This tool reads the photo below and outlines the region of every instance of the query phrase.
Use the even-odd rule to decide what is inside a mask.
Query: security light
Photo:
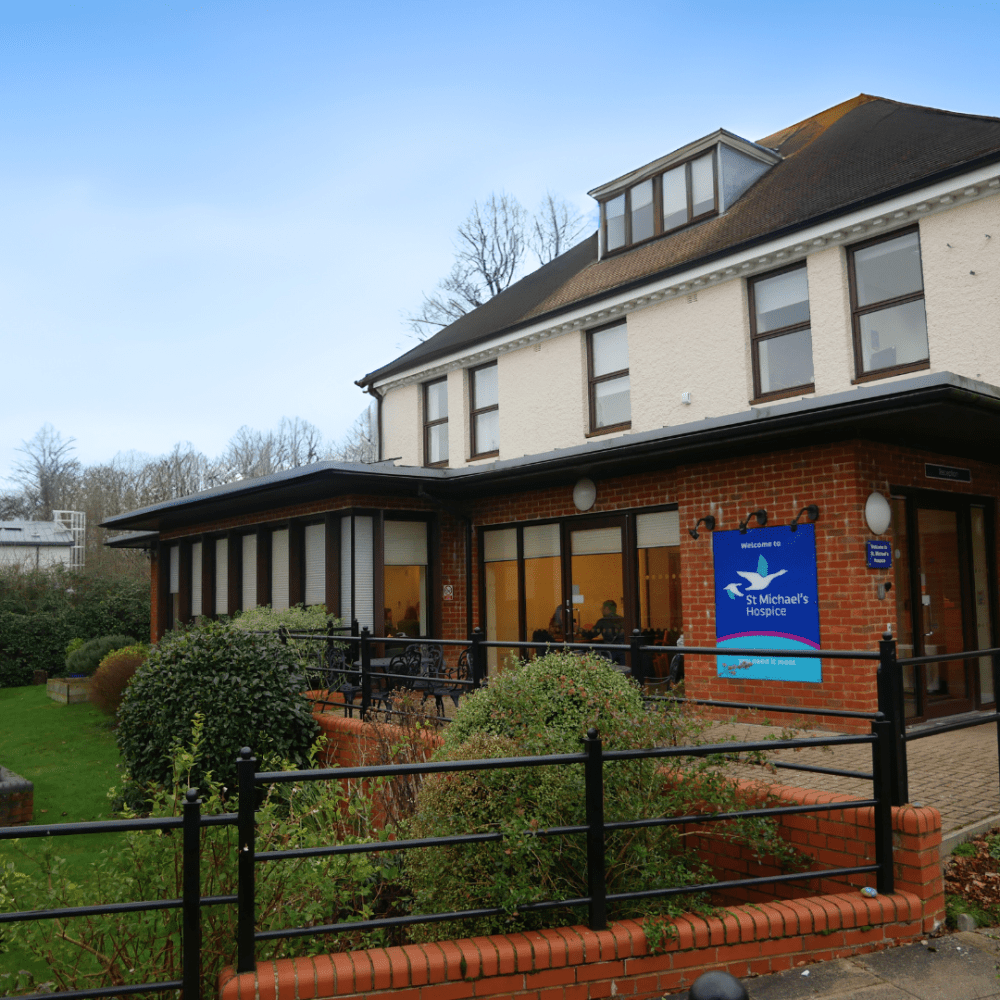
[[[790,522],[789,526],[792,532],[796,531],[803,514],[805,514],[809,523],[813,523],[818,519],[819,513],[819,507],[815,504],[810,504],[800,510],[794,519]]]
[[[748,514],[746,520],[739,523],[739,530],[741,534],[746,534],[751,520],[755,520],[759,527],[766,526],[768,517],[767,512],[763,509],[759,509]]]
[[[716,522],[714,516],[709,515],[698,519],[694,527],[688,530],[689,535],[694,539],[698,539],[699,536],[698,527],[703,524],[710,531],[714,530]]]

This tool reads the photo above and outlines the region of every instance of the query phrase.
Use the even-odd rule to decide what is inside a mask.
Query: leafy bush
[[[107,654],[101,661],[91,680],[88,690],[89,700],[93,703],[106,715],[114,715],[120,706],[125,690],[139,666],[146,661],[149,651],[148,646],[141,644],[115,649]]]
[[[335,626],[340,625],[340,620],[332,614],[328,614],[324,605],[306,606],[300,604],[281,610],[277,610],[268,605],[251,608],[240,612],[230,620],[234,628],[250,631],[276,631],[283,626],[290,631],[307,631],[326,630],[331,623]]]
[[[150,627],[149,584],[122,578],[57,570],[24,572],[16,569],[0,570],[0,688],[30,685],[34,670],[45,670],[52,674],[63,671],[69,642],[76,638],[89,639],[112,634],[148,636]]]
[[[87,640],[79,637],[77,637],[69,641],[66,647],[66,656],[69,656],[85,644]]]
[[[65,666],[67,675],[79,674],[90,676],[96,671],[105,656],[112,651],[136,644],[136,640],[133,636],[119,635],[109,635],[96,638],[86,642],[67,656]]]
[[[10,943],[23,947],[44,962],[57,986],[64,990],[151,981],[177,980],[181,975],[181,910],[77,917],[71,922],[44,920],[9,925]],[[41,862],[41,872],[29,878],[12,865],[0,867],[0,904],[5,909],[36,909],[181,897],[183,875],[181,830],[164,833],[133,831],[123,835],[92,865],[93,876],[77,886],[65,876],[65,862],[52,853],[51,842],[16,842],[24,857]],[[256,867],[256,929],[262,930],[368,918],[385,913],[385,882],[380,878],[379,855],[359,854],[286,860]],[[358,842],[368,823],[368,800],[356,794],[349,797],[341,781],[272,786],[257,812],[257,850],[282,850]],[[170,781],[154,795],[148,810],[155,817],[180,816],[186,790],[207,772],[207,721],[196,714],[189,730],[190,747],[175,749],[167,764]],[[237,908],[229,905],[202,908],[202,997],[214,996],[220,969],[235,960]],[[234,826],[202,828],[202,895],[235,894],[237,887],[237,832]],[[348,933],[256,943],[258,960],[387,944],[384,934],[376,932],[364,936]],[[230,811],[221,783],[213,779],[201,787],[203,815]]]
[[[585,785],[582,765],[517,768],[428,776],[418,794],[417,811],[406,835],[424,837],[497,830],[506,835],[501,841],[407,852],[406,871],[416,913],[499,907],[504,914],[467,923],[414,928],[415,937],[496,932],[582,920],[583,911],[523,911],[526,903],[587,895],[585,838],[578,835],[537,837],[537,830],[585,823]],[[554,652],[491,678],[490,686],[467,699],[446,731],[436,759],[453,760],[580,752],[587,728],[597,727],[606,750],[695,743],[705,725],[676,707],[647,711],[636,686],[601,658]],[[720,769],[718,758],[669,758],[617,761],[604,767],[605,817],[607,822],[741,807],[741,795]],[[608,831],[606,856],[608,893],[709,882],[713,879],[705,864],[685,844],[687,833],[675,826]],[[749,820],[713,825],[713,834],[754,846],[760,854],[791,866],[798,858],[769,821]],[[616,916],[674,914],[705,904],[694,897],[683,896],[614,907]]]
[[[220,622],[205,622],[187,630],[168,632],[152,650],[129,684],[119,710],[118,745],[132,782],[127,794],[133,802],[149,784],[162,785],[170,781],[169,751],[186,740],[196,713],[205,718],[200,764],[195,776],[198,785],[206,781],[208,773],[224,785],[234,786],[236,753],[247,744],[259,759],[289,760],[304,766],[318,727],[304,694],[304,677],[295,652],[272,635],[254,635]]]

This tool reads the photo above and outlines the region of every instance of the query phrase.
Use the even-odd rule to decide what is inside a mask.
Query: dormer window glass
[[[624,192],[603,203],[605,251],[612,251],[668,233],[717,212],[718,206],[715,151],[711,150],[655,176],[633,185]]]

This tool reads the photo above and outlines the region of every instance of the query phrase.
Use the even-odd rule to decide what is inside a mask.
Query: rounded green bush
[[[97,669],[103,659],[112,651],[136,644],[136,640],[133,636],[119,635],[107,635],[96,638],[84,643],[70,653],[66,658],[66,671],[68,675],[79,674],[91,676]]]
[[[235,758],[241,747],[249,746],[259,761],[288,761],[306,767],[310,748],[319,731],[309,702],[303,695],[305,680],[296,653],[273,635],[253,635],[224,623],[210,622],[167,634],[151,651],[128,685],[119,710],[117,740],[133,790],[165,785],[171,778],[169,753],[188,739],[196,713],[204,714],[202,762],[190,778],[194,785],[205,781],[204,772],[210,771],[216,780],[232,788],[235,781]]]

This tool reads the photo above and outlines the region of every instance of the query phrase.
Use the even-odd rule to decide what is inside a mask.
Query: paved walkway
[[[1000,815],[1000,765],[998,761],[997,731],[995,725],[984,725],[960,731],[931,736],[907,743],[910,801],[915,804],[935,807],[941,812],[943,836]],[[871,772],[871,749],[866,745],[779,751],[772,755],[773,760]],[[744,773],[770,782],[867,797],[871,794],[871,782],[836,776],[778,769],[776,774],[766,776],[760,768],[746,768]],[[732,723],[714,727],[710,734],[749,740],[758,740],[775,737],[780,730],[776,727]],[[830,735],[818,730],[796,731],[795,736]]]
[[[821,963],[776,974],[742,980],[751,1000],[998,1000],[1000,996],[1000,945],[995,938],[996,931],[983,930],[946,936],[867,955]],[[688,1000],[687,992],[671,995],[669,1000]]]

